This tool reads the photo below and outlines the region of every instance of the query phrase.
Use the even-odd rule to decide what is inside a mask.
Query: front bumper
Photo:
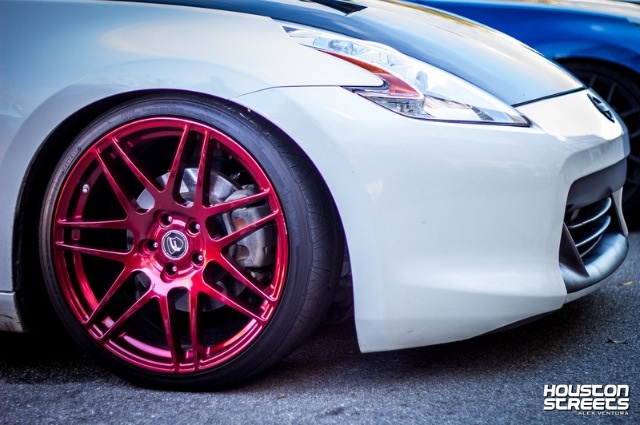
[[[233,100],[262,115],[286,132],[310,157],[326,181],[341,215],[349,250],[353,281],[356,327],[361,350],[367,352],[414,347],[469,338],[557,309],[583,291],[568,294],[559,260],[564,215],[571,186],[575,181],[621,162],[628,153],[628,139],[620,123],[607,120],[582,91],[521,106],[519,110],[534,123],[528,128],[438,123],[409,119],[392,113],[341,88],[280,88],[246,95]]]

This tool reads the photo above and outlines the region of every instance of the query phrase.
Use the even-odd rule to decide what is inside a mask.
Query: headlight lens
[[[437,121],[476,123],[522,126],[529,126],[529,121],[514,109],[477,87],[460,78],[435,67],[405,55],[385,45],[351,38],[337,34],[287,23],[282,25],[289,36],[299,43],[325,52],[361,67],[379,76],[386,83],[379,87],[348,87],[354,92],[390,110],[409,117]]]

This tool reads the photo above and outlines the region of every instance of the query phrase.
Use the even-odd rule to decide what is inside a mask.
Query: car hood
[[[233,1],[211,0],[133,0],[149,3],[170,4],[214,9],[265,16],[278,20],[301,24],[358,38],[383,43],[419,60],[429,63],[466,80],[512,105],[518,105],[580,89],[582,84],[563,70],[523,44],[503,34],[457,16],[433,9],[391,0],[384,1],[296,0],[239,0]]]

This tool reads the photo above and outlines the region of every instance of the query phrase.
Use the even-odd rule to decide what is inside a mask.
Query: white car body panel
[[[15,39],[27,39],[35,26],[45,33],[55,33],[59,37],[44,44],[2,44],[2,52],[10,57],[22,58],[23,62],[10,63],[2,72],[0,106],[0,176],[4,203],[17,206],[19,190],[33,155],[48,136],[62,121],[83,107],[110,96],[139,90],[158,89],[191,91],[227,98],[271,87],[296,85],[315,86],[358,85],[376,86],[382,83],[378,77],[332,57],[299,45],[288,38],[280,26],[270,19],[221,11],[105,2],[101,4],[80,2],[54,5],[58,15],[60,7],[66,8],[65,22],[46,20],[46,8],[53,6],[43,2],[30,28],[10,28]],[[0,208],[0,291],[12,291],[12,231],[16,208]],[[24,73],[40,71],[29,65],[33,58],[59,55],[58,68],[48,69],[46,81]],[[104,19],[104,27],[78,28],[86,26],[84,22],[102,22],[94,14],[109,15],[110,19]],[[16,7],[23,13],[29,13],[29,3],[9,2],[1,7]],[[228,38],[229,33],[238,33],[235,44],[215,43],[220,37]],[[192,44],[194,34],[207,34],[212,42]],[[30,55],[21,55],[10,50],[26,48]],[[87,35],[80,41],[76,35],[81,32]],[[101,60],[82,60],[88,57]]]
[[[250,94],[233,100],[260,113],[285,130],[307,152],[324,177],[334,197],[343,223],[349,248],[354,289],[356,325],[360,347],[363,352],[397,349],[458,340],[484,333],[523,319],[558,309],[567,301],[567,292],[557,263],[561,231],[568,190],[574,180],[620,161],[627,154],[627,137],[620,124],[608,121],[593,105],[584,91],[527,105],[519,108],[534,124],[531,128],[461,125],[408,120],[341,89],[285,88]],[[369,121],[368,128],[350,128],[344,124]],[[315,99],[312,106],[305,99]]]

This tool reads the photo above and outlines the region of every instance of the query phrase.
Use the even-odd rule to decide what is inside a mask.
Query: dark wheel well
[[[578,65],[599,67],[603,67],[609,70],[625,75],[627,78],[638,81],[640,78],[640,74],[629,68],[614,62],[612,62],[591,58],[560,58],[554,60],[566,68],[571,71],[572,65]]]
[[[49,318],[54,316],[44,286],[39,257],[37,228],[44,195],[49,179],[58,161],[70,143],[89,122],[99,115],[123,102],[140,95],[140,93],[129,93],[104,99],[79,110],[59,125],[45,140],[31,162],[21,188],[14,221],[13,244],[13,276],[21,315],[26,328],[34,330],[47,323]]]
[[[150,90],[125,93],[100,100],[76,112],[60,124],[45,140],[31,162],[21,187],[14,221],[13,244],[13,277],[21,316],[26,330],[42,330],[51,326],[58,327],[57,320],[51,321],[56,315],[49,300],[44,284],[44,279],[40,264],[38,225],[48,182],[59,160],[72,141],[97,117],[110,110],[137,98],[155,94],[177,92],[164,90]],[[254,114],[256,119],[288,139],[290,137],[261,116]],[[246,110],[235,104],[229,106],[237,107],[239,112],[247,113]],[[205,95],[196,95],[205,98],[212,98]],[[337,223],[342,231],[342,223]],[[325,189],[329,192],[325,183]],[[318,176],[319,172],[314,169]]]

